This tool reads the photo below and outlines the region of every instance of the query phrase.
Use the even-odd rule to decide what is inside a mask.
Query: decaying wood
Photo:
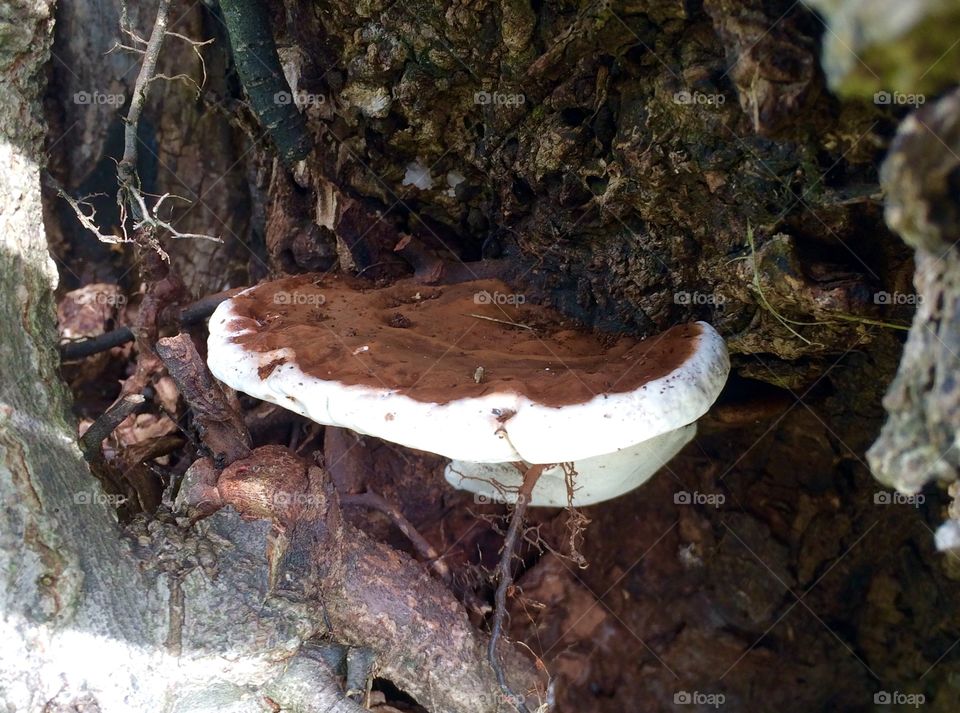
[[[156,350],[192,411],[195,423],[204,442],[216,463],[222,467],[250,454],[250,438],[238,406],[227,398],[222,386],[213,377],[188,334],[182,333],[175,337],[163,338],[156,343]]]
[[[955,91],[935,103],[914,113],[903,122],[883,167],[887,221],[915,251],[914,301],[918,305],[896,377],[883,400],[890,417],[867,456],[878,479],[905,492],[915,493],[931,480],[955,481],[960,473],[960,454],[956,438],[960,428],[960,383],[956,377],[960,366],[960,255],[955,244],[960,235],[960,199],[955,178],[960,170],[960,91]]]
[[[131,331],[137,346],[136,372],[124,381],[121,396],[142,392],[155,374],[162,368],[161,361],[154,350],[160,334],[161,316],[167,308],[178,305],[185,297],[185,287],[177,274],[173,272],[161,253],[155,250],[151,242],[155,237],[147,236],[144,230],[137,233],[147,242],[138,245],[138,251],[141,261],[141,275],[147,285],[146,290]]]
[[[39,2],[17,6],[1,20],[5,46],[0,56],[0,162],[0,226],[0,324],[3,328],[4,379],[0,380],[0,494],[5,502],[0,529],[0,606],[4,645],[0,650],[0,697],[3,707],[15,710],[191,710],[186,701],[206,700],[207,708],[228,707],[249,695],[248,688],[276,678],[283,666],[262,658],[263,642],[277,639],[278,629],[295,638],[318,628],[292,609],[268,613],[256,577],[262,541],[249,548],[245,536],[258,530],[227,513],[204,524],[207,531],[230,543],[220,558],[220,572],[216,583],[194,571],[183,578],[185,597],[181,658],[173,660],[159,648],[169,631],[169,589],[164,577],[149,574],[124,543],[113,510],[101,496],[77,446],[75,426],[68,415],[68,400],[59,378],[52,292],[58,277],[48,255],[42,228],[40,189],[43,138],[39,106],[52,31],[52,3]],[[220,657],[225,637],[231,639],[231,659]],[[226,607],[234,621],[216,614],[219,606]]]
[[[278,44],[308,59],[290,69],[299,85],[328,95],[325,113],[305,112],[310,131],[324,140],[311,158],[304,215],[287,215],[300,254],[312,260],[330,230],[344,246],[341,262],[373,278],[407,270],[392,248],[404,233],[470,260],[499,241],[519,271],[518,288],[548,295],[565,311],[601,328],[648,332],[689,318],[709,318],[730,340],[738,377],[773,383],[787,402],[782,413],[717,434],[705,423],[699,445],[641,492],[591,512],[587,571],[556,575],[591,603],[570,620],[571,601],[543,608],[525,641],[539,642],[571,672],[561,702],[573,710],[631,710],[641,701],[667,708],[676,690],[710,690],[722,674],[727,710],[864,708],[878,687],[921,686],[939,702],[955,700],[956,588],[941,577],[926,526],[939,504],[907,515],[872,505],[875,486],[859,459],[879,415],[874,394],[887,382],[902,345],[864,322],[801,327],[800,341],[759,304],[744,235],[756,227],[759,279],[772,306],[790,320],[821,321],[820,310],[904,320],[908,311],[876,306],[871,296],[911,271],[908,251],[881,224],[874,163],[901,111],[828,96],[812,68],[823,26],[799,5],[753,2],[548,4],[423,2],[358,14],[355,3],[294,0],[271,6]],[[13,709],[216,710],[238,707],[340,710],[346,704],[333,676],[300,659],[304,642],[326,634],[323,616],[311,603],[271,597],[263,542],[275,534],[265,522],[243,522],[227,507],[185,533],[173,517],[145,524],[136,559],[118,546],[111,508],[73,500],[98,491],[78,456],[49,340],[52,266],[46,261],[34,167],[41,162],[37,95],[52,19],[50,3],[38,2],[11,23],[0,54],[3,134],[0,215],[4,376],[0,389],[0,490],[14,508],[4,514],[2,571],[23,573],[0,588],[11,648],[0,653],[4,702]],[[188,184],[212,209],[187,215],[196,233],[224,224],[234,248],[259,271],[257,169],[273,160],[221,124],[222,115],[244,110],[228,91],[220,40],[209,52],[222,82],[212,97],[153,91],[154,118],[166,189]],[[940,477],[953,477],[953,453],[937,460],[954,427],[948,372],[955,264],[949,252],[939,261],[917,256],[919,289],[930,295],[895,394],[880,467],[892,475],[947,465]],[[858,20],[823,35],[827,49],[886,90],[908,60],[899,32],[916,34],[935,55],[907,73],[931,93],[956,78],[956,34],[942,17],[936,41],[927,41],[928,22],[906,26],[887,0],[816,3],[822,10]],[[69,162],[72,189],[99,159],[114,169],[100,126],[123,120],[105,107],[76,107],[69,97],[97,86],[101,67],[121,60],[84,39],[94,34],[90,8],[109,18],[117,3],[63,3],[56,23],[67,39],[49,68],[65,80],[52,88],[67,106],[62,126],[50,138],[52,160]],[[170,258],[197,294],[249,281],[245,264],[228,269],[191,249]],[[676,487],[724,492],[727,509],[670,507]],[[439,185],[431,191],[402,187],[404,167],[417,158],[429,166]],[[524,107],[476,103],[479,91],[524,94]],[[725,98],[709,107],[673,102],[680,90]],[[894,62],[877,65],[859,42],[886,45]],[[218,26],[202,2],[189,13],[193,28]],[[149,661],[143,652],[179,641],[180,656]],[[90,659],[118,662],[108,673],[71,667]],[[69,653],[44,670],[37,649]],[[450,197],[442,180],[452,170],[466,177]],[[120,669],[143,683],[121,695]],[[65,243],[54,254],[83,276]],[[384,98],[383,114],[367,116],[371,95]],[[860,31],[872,17],[894,32]],[[182,607],[175,605],[170,579],[181,579]],[[806,393],[822,376],[826,398]],[[24,633],[40,646],[16,649]],[[922,410],[938,409],[949,430]],[[62,664],[65,677],[42,678]],[[82,132],[60,136],[77,120]]]
[[[508,645],[498,644],[499,626],[489,643],[489,657],[497,656],[497,669],[487,668],[481,637],[473,629],[462,606],[449,591],[413,561],[343,522],[339,497],[328,474],[280,446],[264,446],[249,452],[249,436],[238,410],[226,400],[187,334],[158,341],[157,350],[195,415],[204,443],[216,457],[195,462],[184,488],[186,505],[205,516],[228,504],[244,517],[270,520],[276,528],[269,553],[271,588],[286,599],[323,603],[333,638],[373,650],[382,673],[422,700],[429,700],[441,710],[496,710],[493,669],[500,688],[511,693],[519,710],[526,711],[522,700],[543,698],[536,669]],[[369,497],[354,502],[384,509],[384,501]],[[515,543],[519,524],[513,523],[509,546],[508,561]],[[426,541],[410,527],[403,530],[422,547]],[[409,525],[399,512],[386,508],[389,515]],[[500,656],[508,661],[508,674],[500,668]],[[430,557],[436,560],[436,552],[426,543]],[[525,492],[532,490],[537,478],[532,478]],[[418,592],[414,600],[407,599],[406,592]]]
[[[412,693],[431,710],[495,711],[503,701],[493,669],[487,663],[485,637],[475,631],[461,605],[446,588],[409,557],[375,541],[343,521],[338,496],[326,471],[309,465],[281,446],[264,446],[224,469],[212,489],[189,488],[197,504],[208,503],[219,497],[221,505],[230,505],[245,517],[271,520],[278,533],[272,540],[271,577],[279,597],[301,601],[322,601],[330,626],[330,635],[340,641],[374,650],[380,674]],[[504,661],[505,682],[520,700],[543,701],[545,696],[541,675],[531,661],[501,641],[495,652]]]
[[[140,393],[123,397],[117,401],[94,422],[81,437],[79,444],[86,460],[91,463],[102,458],[101,444],[117,427],[125,419],[146,401]]]
[[[77,446],[75,428],[68,418],[68,400],[59,378],[52,292],[58,276],[47,254],[41,223],[40,172],[43,131],[38,119],[43,67],[49,57],[52,5],[43,2],[17,8],[12,25],[5,23],[0,86],[5,100],[0,106],[0,198],[0,278],[0,325],[8,326],[2,341],[5,379],[0,380],[0,493],[5,503],[0,538],[0,607],[4,645],[0,651],[0,702],[12,710],[96,709],[103,711],[156,710],[183,712],[221,710],[261,711],[268,700],[286,710],[357,710],[314,665],[295,658],[301,643],[325,633],[324,614],[317,601],[296,602],[269,595],[264,545],[270,528],[263,522],[243,522],[232,510],[222,510],[188,531],[173,517],[141,518],[133,541],[123,538],[111,505],[102,498]],[[493,711],[494,705],[462,699],[451,710]],[[411,592],[432,581],[424,572],[405,575]],[[393,556],[384,546],[379,557]],[[370,593],[349,591],[350,598]],[[403,650],[391,652],[403,662]]]

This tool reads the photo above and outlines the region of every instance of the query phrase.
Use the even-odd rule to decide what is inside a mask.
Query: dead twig
[[[474,318],[493,322],[510,326],[534,331],[531,326],[506,320],[495,318],[473,313],[468,313],[465,315]]]
[[[509,686],[498,652],[498,644],[502,636],[506,615],[506,602],[507,594],[513,583],[512,563],[525,513],[534,488],[544,469],[545,465],[531,465],[525,472],[523,482],[517,494],[517,499],[505,539],[498,567],[499,581],[495,596],[495,607],[488,650],[488,661],[495,674],[501,690],[507,700],[521,713],[530,713],[522,696],[518,696]]]
[[[101,414],[85,432],[78,442],[85,459],[89,464],[102,459],[101,444],[125,419],[144,404],[145,398],[140,394],[132,394],[122,397],[116,401]]]
[[[122,327],[98,336],[84,339],[65,342],[60,345],[60,353],[62,361],[69,361],[82,358],[105,351],[135,339],[132,329],[128,327]],[[202,298],[184,307],[175,320],[176,325],[182,327],[194,325],[208,318],[220,303],[234,296],[245,288],[234,288]],[[175,321],[165,313],[160,321]]]
[[[206,84],[207,76],[205,62],[202,54],[198,48],[212,44],[215,40],[212,38],[205,41],[197,41],[175,32],[168,31],[166,35],[174,37],[188,43],[196,55],[200,63],[202,76],[200,84],[193,83],[197,87],[199,96],[200,91]]]
[[[451,580],[450,570],[437,551],[418,531],[397,507],[381,496],[371,491],[358,494],[348,494],[340,496],[341,504],[348,506],[361,506],[376,510],[386,515],[410,541],[422,559],[426,560],[442,581],[449,584]]]
[[[170,76],[157,72],[157,63],[164,39],[168,34],[189,42],[200,60],[204,83],[206,79],[206,70],[199,48],[213,41],[197,42],[167,30],[169,12],[172,0],[160,0],[149,40],[144,40],[135,34],[129,25],[125,5],[121,11],[121,31],[132,38],[135,43],[146,45],[143,49],[117,44],[117,48],[127,49],[143,56],[125,121],[123,155],[117,166],[118,188],[117,201],[120,213],[119,235],[105,234],[97,224],[95,211],[85,199],[75,199],[51,179],[47,181],[70,206],[81,224],[101,241],[107,243],[135,242],[140,250],[153,250],[165,260],[169,259],[160,242],[160,235],[165,234],[174,239],[204,239],[220,242],[220,238],[203,234],[179,232],[170,222],[159,218],[160,206],[171,194],[160,196],[153,207],[148,206],[137,171],[138,153],[138,125],[148,97],[151,84],[156,80],[183,80],[193,85],[199,94],[201,86],[185,74]],[[128,231],[128,221],[133,222]]]
[[[250,437],[238,408],[231,403],[197,351],[189,335],[182,333],[174,337],[160,339],[156,345],[157,352],[193,413],[194,421],[202,439],[217,466],[222,467],[250,455]]]

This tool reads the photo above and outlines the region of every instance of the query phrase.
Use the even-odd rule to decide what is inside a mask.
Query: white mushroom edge
[[[696,434],[696,424],[691,424],[612,453],[579,460],[572,464],[575,474],[570,478],[571,494],[568,489],[566,464],[556,464],[544,469],[531,494],[529,506],[565,507],[569,504],[578,507],[590,505],[614,498],[633,490],[651,477],[685,446]],[[511,463],[474,463],[463,461],[452,461],[446,467],[444,473],[447,482],[456,488],[473,492],[477,503],[514,503],[523,479],[521,472]]]
[[[233,340],[256,330],[245,326],[236,331],[233,326],[254,324],[249,318],[239,318],[230,299],[218,306],[209,322],[208,363],[212,373],[228,386],[300,414],[320,424],[342,427],[456,460],[480,463],[523,461],[530,463],[555,463],[575,461],[620,450],[688,425],[705,413],[722,389],[730,368],[725,342],[712,326],[702,321],[696,347],[688,359],[675,370],[631,392],[598,395],[586,402],[559,407],[545,406],[513,392],[494,393],[442,403],[418,402],[386,384],[378,387],[345,384],[304,374],[295,363],[295,346],[265,353],[251,352]],[[259,374],[260,368],[284,360],[263,379]]]

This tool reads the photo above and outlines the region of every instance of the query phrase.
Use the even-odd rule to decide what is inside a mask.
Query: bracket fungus
[[[213,375],[231,387],[299,413],[321,424],[337,426],[450,458],[445,477],[454,486],[502,500],[514,499],[526,466],[546,465],[527,504],[548,506],[585,505],[613,498],[638,486],[676,454],[694,435],[694,422],[708,410],[726,381],[730,363],[722,337],[706,322],[679,325],[644,340],[622,335],[595,335],[546,307],[529,303],[499,280],[478,280],[432,288],[408,279],[380,289],[348,277],[300,275],[258,285],[222,303],[211,318],[207,360]]]

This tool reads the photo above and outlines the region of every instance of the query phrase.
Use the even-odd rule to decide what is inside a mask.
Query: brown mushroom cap
[[[380,289],[343,277],[302,275],[259,285],[223,303],[210,320],[209,364],[214,374],[228,385],[330,425],[336,425],[461,460],[496,462],[522,459],[531,462],[558,462],[610,452],[691,423],[708,408],[724,383],[729,366],[722,338],[706,323],[681,325],[646,340],[587,332],[549,308],[525,302],[499,280],[485,280],[431,288],[406,279]]]

